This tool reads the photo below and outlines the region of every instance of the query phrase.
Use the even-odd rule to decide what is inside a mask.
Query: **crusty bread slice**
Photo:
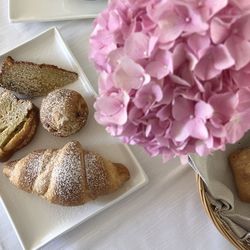
[[[234,177],[239,197],[241,201],[250,203],[250,148],[246,148],[244,149],[239,149],[233,152],[229,155],[229,163],[231,167]]]
[[[0,161],[5,161],[9,159],[14,152],[23,147],[30,142],[34,135],[39,122],[39,113],[37,108],[28,100],[19,100],[9,91],[3,91],[0,96]]]
[[[4,61],[2,67],[2,71],[0,74],[0,86],[7,89],[11,90],[24,95],[28,97],[32,97],[43,96],[56,89],[64,86],[73,82],[77,80],[78,74],[74,72],[68,71],[57,67],[57,66],[45,64],[37,64],[30,62],[16,61],[9,56]]]

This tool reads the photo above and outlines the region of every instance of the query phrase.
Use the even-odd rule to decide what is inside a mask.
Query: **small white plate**
[[[101,197],[82,206],[76,207],[63,207],[56,205],[50,204],[35,195],[29,194],[19,190],[10,183],[7,178],[3,176],[1,165],[0,178],[0,199],[13,226],[21,244],[24,249],[37,249],[55,238],[97,214],[126,197],[143,186],[147,183],[147,178],[143,170],[127,146],[121,144],[115,139],[108,135],[104,129],[96,123],[93,117],[94,110],[93,105],[95,98],[95,93],[84,73],[75,58],[67,47],[57,29],[53,28],[43,33],[29,41],[6,53],[0,56],[0,63],[8,54],[17,60],[26,60],[38,63],[47,63],[57,65],[66,69],[76,71],[79,75],[79,80],[65,87],[76,90],[82,94],[87,101],[90,113],[87,125],[81,131],[74,135],[67,138],[61,138],[53,136],[43,129],[40,124],[37,133],[31,143],[14,154],[12,159],[19,159],[35,149],[44,148],[54,148],[61,147],[67,142],[71,140],[77,140],[81,142],[84,149],[95,151],[114,162],[118,162],[122,163],[128,167],[131,174],[131,179],[119,190],[113,194]],[[37,98],[32,101],[39,107],[41,102],[41,98]]]
[[[79,19],[92,18],[96,17],[107,5],[107,0],[45,0],[9,0],[9,20],[12,22],[31,22],[35,21],[42,22],[46,21],[67,20]]]

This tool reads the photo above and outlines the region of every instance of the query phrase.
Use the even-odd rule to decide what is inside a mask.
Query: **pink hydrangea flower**
[[[216,150],[224,150],[226,143],[233,143],[240,139],[250,127],[250,4],[248,0],[111,0],[106,10],[101,13],[94,23],[95,27],[90,39],[91,49],[90,56],[100,73],[99,84],[99,93],[95,105],[96,112],[95,117],[98,122],[106,127],[107,131],[112,135],[120,138],[125,143],[142,145],[151,156],[162,155],[164,161],[176,156],[184,157],[190,153],[196,153],[200,155],[206,155]]]

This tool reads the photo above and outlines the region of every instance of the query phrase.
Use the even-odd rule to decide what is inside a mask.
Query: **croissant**
[[[27,192],[36,194],[42,197],[52,203],[67,206],[74,206],[81,205],[102,195],[105,195],[113,192],[120,188],[130,177],[128,169],[120,163],[113,163],[105,159],[96,153],[83,150],[79,141],[68,142],[62,149],[47,149],[34,151],[22,159],[10,162],[4,165],[3,174],[8,177],[11,183],[18,188]]]

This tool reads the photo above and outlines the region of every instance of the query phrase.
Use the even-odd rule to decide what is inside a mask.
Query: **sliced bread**
[[[30,142],[34,135],[39,122],[39,113],[37,108],[28,100],[19,100],[9,91],[3,91],[0,96],[0,161],[5,161],[9,159],[14,152],[23,147]]]

